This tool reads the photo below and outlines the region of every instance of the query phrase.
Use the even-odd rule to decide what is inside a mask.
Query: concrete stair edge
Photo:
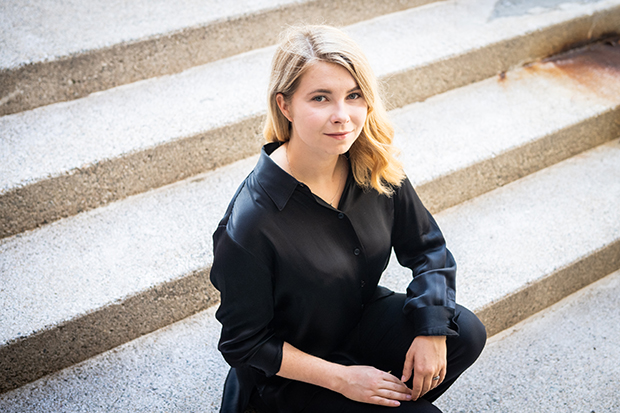
[[[411,0],[395,2],[385,2],[340,0],[336,2],[323,0],[311,0],[270,7],[239,15],[235,14],[201,25],[158,34],[147,35],[144,39],[131,40],[106,47],[56,57],[50,60],[25,63],[13,68],[0,68],[0,102],[0,116],[15,113],[58,102],[81,98],[91,93],[149,78],[181,72],[191,67],[214,61],[275,43],[278,30],[274,29],[295,22],[321,23],[342,26],[384,14],[424,5],[439,0]]]
[[[620,407],[620,402],[617,397],[618,356],[617,331],[608,327],[618,321],[616,298],[620,290],[620,271],[616,271],[587,287],[580,290],[541,312],[492,337],[488,342],[480,358],[435,404],[446,413],[460,413],[513,412],[534,413],[538,412],[561,413],[570,411],[599,412],[616,412]]]
[[[256,136],[260,134],[262,115],[251,117],[207,131],[201,131],[192,136],[174,139],[169,142],[68,171],[59,176],[46,177],[31,184],[6,191],[0,198],[0,208],[3,219],[0,225],[0,236],[5,237],[138,193],[182,179],[190,174],[197,174],[253,154],[258,148]],[[620,30],[620,5],[611,9],[581,17],[543,29],[427,65],[385,77],[389,99],[393,107],[400,107],[461,86],[482,80],[513,68],[525,62],[542,58],[559,51],[565,46],[591,36],[595,37],[614,29]],[[206,163],[204,154],[212,147],[219,148]],[[235,147],[227,148],[230,135],[236,136]],[[57,194],[61,194],[64,202],[60,202]]]
[[[0,384],[0,392],[5,392],[57,370],[80,361],[132,339],[190,315],[218,302],[217,294],[209,284],[206,270],[195,272],[189,277],[166,282],[124,301],[109,305],[86,317],[81,317],[33,336],[13,341],[0,349],[0,362],[7,378]],[[552,304],[567,295],[620,267],[620,238],[590,252],[584,252],[581,257],[541,278],[524,285],[481,308],[474,308],[488,325],[489,331],[493,334]],[[522,298],[534,298],[534,302],[524,308]],[[613,142],[595,149],[600,151],[618,144]],[[388,276],[385,284],[398,280],[398,276]],[[85,338],[94,346],[75,339],[76,337]],[[113,335],[120,326],[122,337]],[[68,346],[64,340],[70,338],[75,342]],[[77,347],[80,351],[79,355],[72,354]],[[486,197],[493,196],[491,192]]]
[[[65,412],[78,412],[88,405],[91,412],[142,410],[151,412],[177,410],[193,411],[199,405],[203,412],[218,412],[227,365],[216,350],[218,325],[213,316],[214,307],[205,311],[127,343],[114,350],[102,354],[9,392],[0,394],[0,405],[7,413],[56,412],[62,407]],[[557,342],[548,338],[559,331],[572,336],[573,320],[567,313],[559,319],[552,315],[573,308],[575,302],[595,302],[598,309],[602,303],[610,314],[616,314],[612,305],[600,300],[601,293],[609,295],[609,285],[617,289],[620,274],[615,271],[538,313],[515,324],[497,334],[492,334],[482,357],[436,404],[447,413],[496,411],[498,405],[519,403],[519,411],[536,412],[540,409],[539,403],[523,405],[523,398],[515,399],[513,393],[524,394],[523,382],[539,388],[539,382],[522,377],[516,384],[514,380],[515,368],[525,366],[539,378],[542,359],[531,354],[531,346],[523,345],[523,341],[511,344],[527,354],[518,354],[519,366],[503,358],[495,360],[495,364],[489,364],[488,360],[502,346],[501,342],[523,334],[534,323],[550,318],[553,328],[546,327],[543,341],[537,334],[535,346],[543,345],[554,361],[563,363],[560,370],[545,363],[546,373],[552,376],[544,383],[554,380],[551,390],[564,403],[567,396],[556,388],[564,384],[564,390],[583,391],[583,386],[571,387],[564,382],[568,377],[577,382],[582,379],[581,373],[590,374],[589,362],[577,353],[581,368],[575,369],[566,354],[557,352]],[[603,342],[611,343],[606,333],[594,339],[590,330],[593,320],[588,318],[589,329],[580,330],[580,351],[589,345],[600,351],[604,350]],[[597,387],[593,390],[597,405],[606,405],[616,393],[613,386]],[[559,412],[563,411],[564,404],[546,400]],[[592,409],[594,400],[580,400],[582,405]],[[608,324],[593,329],[600,332],[609,333]],[[607,375],[600,375],[596,377],[600,382],[609,380]],[[245,413],[257,413],[252,408]],[[475,399],[470,394],[479,394]],[[558,321],[563,328],[558,329]]]

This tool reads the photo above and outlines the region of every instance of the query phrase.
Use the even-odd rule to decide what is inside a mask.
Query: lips
[[[349,134],[353,132],[354,131],[345,131],[347,132],[328,133],[324,134],[326,135],[336,139],[345,139]]]

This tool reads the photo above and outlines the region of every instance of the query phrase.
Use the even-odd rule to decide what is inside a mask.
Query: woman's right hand
[[[400,380],[396,377],[390,374],[369,366],[343,366],[340,377],[341,379],[340,384],[334,389],[351,400],[367,403],[386,406],[396,407],[400,405],[400,401],[408,401],[412,398],[410,389]]]
[[[411,391],[401,380],[390,374],[369,366],[346,366],[330,362],[308,354],[284,341],[282,353],[282,361],[278,375],[285,378],[301,381],[323,387],[337,392],[354,401],[393,407],[399,406],[401,401],[411,400],[412,396]]]

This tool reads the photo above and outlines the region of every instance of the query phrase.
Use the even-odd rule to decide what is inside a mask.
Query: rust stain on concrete
[[[541,74],[563,79],[567,81],[581,91],[594,94],[603,99],[616,103],[620,102],[620,36],[614,36],[595,43],[560,54],[526,66],[526,71],[535,74]]]

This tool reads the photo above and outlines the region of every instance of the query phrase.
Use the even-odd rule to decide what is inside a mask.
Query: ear
[[[279,108],[281,112],[289,121],[290,123],[291,119],[289,105],[286,101],[283,94],[279,92],[276,96],[276,101]]]

